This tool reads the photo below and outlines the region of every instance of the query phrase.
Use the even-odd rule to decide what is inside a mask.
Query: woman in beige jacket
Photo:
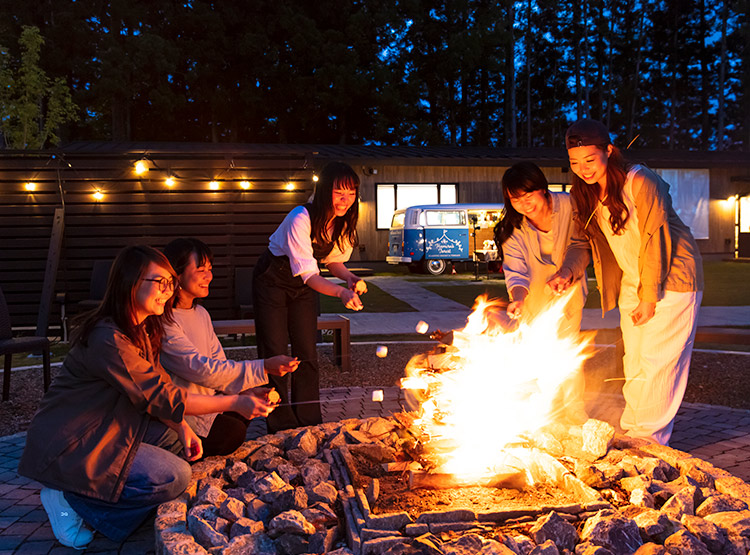
[[[623,362],[625,380],[623,390],[626,406],[619,424],[629,435],[667,444],[671,435],[674,419],[685,392],[703,286],[702,262],[697,245],[688,228],[679,218],[673,208],[668,183],[645,166],[626,164],[618,149],[611,142],[606,127],[596,120],[581,120],[570,126],[566,134],[566,144],[573,177],[572,196],[576,231],[561,268],[550,281],[550,286],[561,293],[577,279],[585,279],[585,267],[591,254],[600,291],[603,314],[618,305],[625,352]]]

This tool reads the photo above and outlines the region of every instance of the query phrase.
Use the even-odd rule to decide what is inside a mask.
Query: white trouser
[[[631,287],[620,295],[620,322],[624,346],[623,366],[625,379],[623,390],[626,406],[621,419],[621,426],[629,436],[646,438],[666,446],[672,433],[674,419],[682,401],[688,380],[690,362],[694,341],[699,307],[702,299],[702,291],[694,292],[665,291],[664,298],[657,302],[654,317],[641,326],[634,326],[629,314],[638,304],[637,296]]]

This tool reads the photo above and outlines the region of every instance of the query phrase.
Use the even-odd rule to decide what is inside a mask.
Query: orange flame
[[[401,388],[414,390],[421,401],[413,427],[423,446],[426,458],[436,471],[456,475],[470,484],[524,465],[508,447],[523,441],[523,436],[548,424],[570,407],[571,399],[582,404],[582,391],[572,391],[570,386],[580,374],[588,342],[578,335],[565,337],[565,306],[570,297],[566,295],[552,303],[548,309],[531,320],[520,320],[511,329],[498,323],[504,316],[504,310],[498,302],[479,297],[464,329],[454,332],[453,346],[444,354],[415,357],[407,367],[407,377],[402,379]]]

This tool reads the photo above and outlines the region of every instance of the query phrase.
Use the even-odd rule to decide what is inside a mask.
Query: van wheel
[[[433,275],[441,275],[445,270],[447,266],[446,261],[441,259],[435,259],[431,260],[425,260],[425,267],[426,271]]]

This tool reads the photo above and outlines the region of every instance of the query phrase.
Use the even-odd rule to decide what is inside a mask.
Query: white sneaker
[[[43,506],[48,515],[54,534],[58,541],[65,546],[80,550],[84,549],[93,540],[93,532],[85,526],[82,518],[76,513],[65,499],[62,491],[44,487],[41,491],[40,495]]]

